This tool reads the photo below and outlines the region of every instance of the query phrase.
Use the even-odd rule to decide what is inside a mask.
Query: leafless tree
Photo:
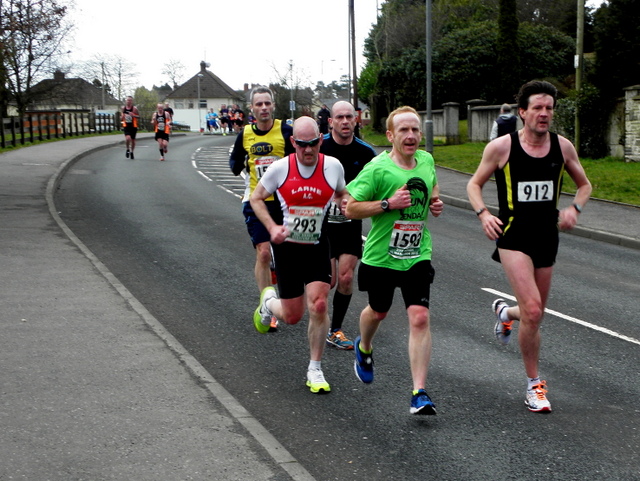
[[[62,0],[0,0],[0,114],[6,116],[9,96],[13,97],[19,113],[23,115],[30,101],[30,87],[49,73],[49,67],[54,63],[57,56],[63,53],[61,46],[73,26],[66,19],[68,7]]]
[[[185,68],[184,64],[180,60],[174,59],[170,59],[161,73],[169,77],[170,83],[173,89],[176,89],[180,84],[182,78],[184,74]]]
[[[88,81],[100,86],[104,86],[113,96],[119,99],[123,99],[127,95],[131,95],[135,89],[138,73],[135,69],[134,64],[117,55],[112,56],[108,55],[96,54],[90,59],[75,65],[74,70],[77,75]]]

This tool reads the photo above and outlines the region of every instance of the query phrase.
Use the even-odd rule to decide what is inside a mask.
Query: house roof
[[[207,64],[201,61],[199,73],[195,75],[173,91],[165,98],[170,99],[176,99],[174,98],[187,99],[189,98],[198,99],[198,78],[200,78],[200,98],[229,98],[242,100],[242,97],[212,72],[206,69]]]
[[[49,105],[76,105],[84,108],[91,107],[102,104],[103,94],[104,92],[104,100],[106,105],[119,105],[122,103],[108,92],[81,78],[66,78],[64,73],[58,71],[54,73],[54,78],[42,80],[31,88],[32,100],[32,105],[35,106],[44,104]]]

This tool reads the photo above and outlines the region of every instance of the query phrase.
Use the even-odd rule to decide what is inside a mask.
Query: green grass
[[[640,206],[640,162],[625,162],[622,158],[608,157],[601,159],[580,159],[593,188],[592,197]],[[565,173],[565,179],[563,191],[571,193],[575,192],[575,186],[569,177]]]
[[[607,157],[602,159],[594,159],[582,158],[581,162],[593,188],[591,197],[640,206],[640,162],[624,162],[622,158]],[[472,143],[465,143],[458,145],[438,145],[434,140],[434,157],[437,165],[468,173],[474,173],[481,159],[484,148],[486,144],[482,142]],[[366,141],[378,146],[391,147],[384,135],[370,133],[365,127],[363,134]],[[563,192],[575,193],[575,185],[566,173],[563,185]],[[466,140],[466,126],[466,122],[461,127],[460,134],[462,139]]]

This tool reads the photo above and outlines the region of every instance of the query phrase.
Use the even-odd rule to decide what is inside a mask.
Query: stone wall
[[[626,161],[640,162],[640,85],[636,85],[625,89],[624,106],[624,156]]]

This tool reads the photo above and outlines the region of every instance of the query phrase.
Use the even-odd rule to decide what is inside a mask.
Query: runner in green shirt
[[[432,243],[427,224],[428,212],[437,217],[442,213],[443,203],[440,199],[433,158],[428,152],[418,150],[422,136],[419,115],[412,107],[401,107],[390,114],[387,121],[387,137],[392,144],[392,151],[383,153],[373,159],[347,187],[351,197],[347,206],[347,216],[354,219],[372,218],[372,226],[367,238],[358,275],[359,290],[368,292],[369,303],[360,316],[360,334],[355,341],[355,372],[362,382],[371,383],[374,377],[372,353],[372,340],[380,324],[390,309],[396,287],[401,289],[410,324],[409,353],[413,384],[410,414],[436,414],[435,406],[425,390],[431,351],[429,308],[430,286],[433,280],[434,270],[431,264]]]

